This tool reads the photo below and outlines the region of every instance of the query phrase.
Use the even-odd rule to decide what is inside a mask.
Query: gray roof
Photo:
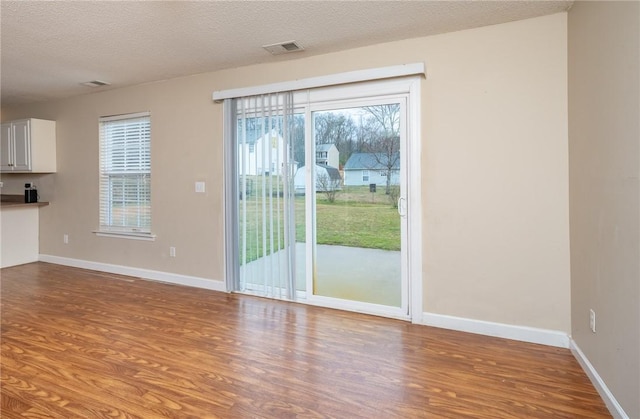
[[[353,153],[344,165],[344,170],[383,170],[388,168],[386,164],[389,160],[389,155],[382,153]],[[396,153],[390,157],[393,164],[392,170],[399,170],[400,166],[400,162],[399,155]]]
[[[333,180],[340,180],[342,179],[340,173],[340,171],[336,168],[331,166],[319,164],[316,164],[316,167],[322,168],[326,169],[330,179]],[[297,170],[304,170],[304,166],[300,166]]]
[[[335,180],[340,180],[342,179],[340,173],[338,169],[334,167],[326,165],[322,165],[318,164],[317,166],[322,167],[326,169],[330,179]]]

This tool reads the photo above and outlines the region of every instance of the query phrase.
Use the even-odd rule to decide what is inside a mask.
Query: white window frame
[[[99,236],[114,237],[139,240],[154,240],[156,236],[151,231],[151,123],[150,112],[135,113],[103,117],[99,118],[99,227],[94,233]],[[128,223],[125,217],[114,217],[113,213],[116,208],[113,202],[113,179],[122,181],[131,180],[135,185],[131,190],[128,184],[122,194],[122,199],[133,204],[136,223]],[[126,124],[131,124],[130,128],[135,129],[132,133],[120,133],[116,145],[109,128],[122,127]],[[126,150],[133,150],[133,158],[127,158]],[[114,156],[113,150],[124,152],[118,157]],[[142,194],[137,196],[132,196],[136,191]],[[120,167],[114,168],[114,163]]]
[[[368,170],[362,170],[362,182],[369,182],[370,176],[370,171]]]

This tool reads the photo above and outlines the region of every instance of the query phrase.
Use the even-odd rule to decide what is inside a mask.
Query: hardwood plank
[[[140,279],[42,263],[1,269],[1,417],[128,418],[236,418],[240,417],[279,418],[292,417],[331,418],[610,418],[606,407],[569,350],[414,325],[400,321],[303,305],[152,282]]]

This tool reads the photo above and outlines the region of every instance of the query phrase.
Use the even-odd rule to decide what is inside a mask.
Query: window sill
[[[151,241],[155,241],[156,235],[151,233],[143,233],[127,232],[105,231],[94,231],[93,233],[101,237],[106,237],[127,239],[134,240]]]

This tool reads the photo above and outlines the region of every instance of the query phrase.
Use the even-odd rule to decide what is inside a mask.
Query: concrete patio
[[[399,307],[401,303],[401,252],[375,249],[328,245],[318,245],[316,249],[317,257],[314,287],[314,295]],[[280,272],[284,272],[284,252],[280,251],[273,255],[250,262],[242,270],[249,277],[256,278],[256,282],[261,283],[260,273],[265,266],[272,270],[276,275]],[[305,276],[305,243],[296,243],[296,290],[301,291],[306,291]]]

